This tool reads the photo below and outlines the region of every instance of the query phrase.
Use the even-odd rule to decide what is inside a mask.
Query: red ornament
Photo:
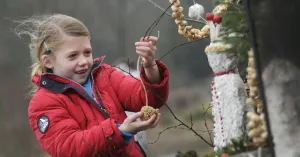
[[[226,153],[224,153],[220,155],[222,156],[220,157],[228,157],[230,156]]]
[[[213,22],[219,24],[221,23],[222,19],[222,17],[218,16],[214,16],[213,18]]]
[[[212,13],[207,13],[206,15],[206,19],[209,21],[213,20],[214,18],[214,14]]]

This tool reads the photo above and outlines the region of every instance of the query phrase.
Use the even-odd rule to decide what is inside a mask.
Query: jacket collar
[[[79,88],[79,89],[83,87],[79,84],[69,79],[50,73],[44,73],[40,75],[36,75],[32,77],[32,82],[36,84],[37,86],[45,88],[54,92],[61,93],[65,91],[67,89],[71,87]],[[92,65],[91,73],[95,71],[96,70],[98,70],[103,61],[105,57],[106,56],[101,56],[103,57],[95,58],[94,60],[93,67]]]

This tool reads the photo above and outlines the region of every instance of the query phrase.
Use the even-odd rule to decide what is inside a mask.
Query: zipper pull
[[[101,110],[104,115],[105,113],[106,118],[109,118],[110,117],[106,110],[107,109],[105,109],[101,107]]]

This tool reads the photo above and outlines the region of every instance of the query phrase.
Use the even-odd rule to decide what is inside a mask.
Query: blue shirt
[[[88,93],[90,97],[94,98],[92,90],[91,78],[89,77],[86,82],[86,83],[82,85],[83,87]],[[124,139],[126,144],[129,144],[131,142],[132,136],[136,135],[135,134],[124,132],[121,131],[121,133]],[[118,128],[121,124],[116,124]]]
[[[91,82],[91,78],[89,77],[86,82],[86,83],[82,85],[84,88],[88,93],[90,97],[94,98],[92,90]]]

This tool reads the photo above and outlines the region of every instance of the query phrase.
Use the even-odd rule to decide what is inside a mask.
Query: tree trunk
[[[254,16],[255,31],[257,47],[261,65],[262,77],[268,109],[271,128],[273,136],[273,141],[275,145],[275,152],[277,157],[281,157],[285,156],[290,157],[300,157],[300,93],[300,58],[299,49],[300,23],[294,20],[300,19],[300,15],[298,12],[300,8],[300,1],[288,0],[284,1],[280,0],[253,0],[250,5]]]

